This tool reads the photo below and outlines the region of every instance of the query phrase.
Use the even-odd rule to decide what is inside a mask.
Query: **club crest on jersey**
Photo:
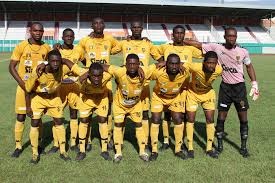
[[[241,61],[240,60],[240,56],[238,54],[236,57],[237,62]]]
[[[143,54],[146,50],[145,48],[142,48],[142,49]]]
[[[108,45],[104,45],[104,49],[107,50],[108,49]]]
[[[188,60],[188,55],[184,55],[185,62],[186,61]]]

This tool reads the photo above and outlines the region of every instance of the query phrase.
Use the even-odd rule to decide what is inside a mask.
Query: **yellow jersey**
[[[174,80],[171,81],[166,71],[166,68],[162,68],[157,70],[156,70],[152,73],[151,78],[152,80],[156,80],[156,83],[153,89],[154,92],[160,97],[169,98],[173,98],[177,96],[181,91],[181,88],[184,82],[188,79],[189,79],[190,74],[187,67],[184,73],[178,73],[174,79]]]
[[[185,68],[188,68],[192,76],[191,78],[192,78],[189,89],[193,91],[198,94],[203,94],[209,92],[212,88],[212,84],[216,78],[222,74],[222,68],[220,65],[216,65],[216,67],[214,73],[205,73],[203,70],[203,63],[189,63],[184,65]]]
[[[153,64],[146,68],[143,68],[145,74],[145,78],[142,83],[139,78],[139,77],[132,78],[127,75],[126,72],[126,68],[124,67],[110,66],[108,70],[109,73],[114,77],[117,84],[117,90],[115,95],[114,100],[118,101],[118,103],[126,107],[131,107],[138,103],[140,101],[140,97],[147,78],[148,80],[152,73],[156,68],[156,66],[157,65]]]
[[[88,67],[94,62],[98,62],[102,64],[110,64],[110,55],[116,53],[113,51],[118,49],[117,48],[115,48],[119,46],[119,42],[111,36],[109,35],[104,35],[104,37],[102,38],[92,38],[89,36],[87,36],[81,39],[79,43],[79,45],[85,52],[86,63],[86,67]]]
[[[20,62],[19,63],[18,68],[18,73],[20,77],[23,81],[26,81],[30,76],[34,68],[41,63],[46,60],[46,57],[48,53],[51,49],[49,45],[45,43],[41,42],[43,43],[40,45],[31,44],[28,39],[24,41],[20,42],[15,48],[12,53],[11,60]]]

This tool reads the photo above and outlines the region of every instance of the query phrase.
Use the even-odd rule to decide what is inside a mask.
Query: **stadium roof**
[[[246,0],[248,1],[240,0],[206,0],[202,1],[194,0],[163,0],[159,1],[153,0],[125,1],[127,0],[81,0],[77,1],[71,0],[23,0],[17,1],[2,1],[1,4],[0,10],[9,12],[24,11],[34,11],[38,10],[43,12],[48,11],[53,11],[70,12],[78,10],[81,12],[102,12],[106,13],[110,12],[115,13],[127,12],[128,14],[132,12],[136,14],[141,14],[146,13],[160,15],[164,13],[174,15],[197,15],[198,13],[203,16],[223,16],[256,17],[269,17],[273,12],[275,15],[275,2],[272,0]]]

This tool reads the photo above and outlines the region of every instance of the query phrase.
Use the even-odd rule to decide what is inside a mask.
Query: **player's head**
[[[229,27],[225,29],[225,31],[224,38],[226,42],[226,46],[230,48],[234,47],[236,45],[237,35],[237,30],[233,27]]]
[[[59,69],[62,63],[62,57],[59,51],[54,49],[55,50],[50,51],[47,56],[48,60],[48,63],[52,72],[58,72]]]
[[[141,37],[141,36],[143,29],[143,25],[142,21],[138,20],[135,20],[131,22],[131,28],[132,36],[135,37]]]
[[[75,37],[74,31],[72,29],[68,28],[66,28],[63,32],[62,39],[66,45],[72,45]]]
[[[43,25],[39,22],[32,22],[30,28],[30,34],[32,39],[36,41],[41,41],[44,31],[44,29]]]
[[[94,31],[94,33],[99,34],[103,34],[104,28],[105,28],[105,24],[103,19],[99,17],[97,17],[93,19],[92,22],[92,28]]]
[[[203,64],[203,71],[207,73],[211,73],[215,72],[215,69],[218,62],[218,57],[216,52],[212,51],[208,51],[205,55],[204,57]]]
[[[126,67],[127,73],[130,77],[134,77],[138,75],[138,71],[140,64],[139,57],[135,54],[129,54],[126,58]]]
[[[100,87],[102,85],[103,73],[103,68],[101,64],[97,62],[95,62],[91,64],[89,68],[89,75],[88,77],[92,84],[96,87]]]
[[[166,63],[166,71],[168,75],[175,75],[179,73],[180,63],[180,57],[176,54],[172,54],[168,55]]]
[[[176,25],[173,29],[173,38],[174,42],[178,43],[182,43],[184,39],[185,35],[185,28],[181,25]]]

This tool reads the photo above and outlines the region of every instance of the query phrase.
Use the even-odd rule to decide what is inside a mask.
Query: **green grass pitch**
[[[263,182],[275,182],[275,132],[274,117],[275,107],[274,103],[275,95],[274,73],[275,69],[275,56],[264,56],[262,55],[252,56],[253,63],[257,74],[261,95],[258,101],[254,102],[249,98],[250,103],[249,118],[249,140],[248,145],[251,155],[248,159],[244,159],[238,152],[238,148],[240,144],[239,125],[235,109],[231,107],[225,126],[225,131],[229,134],[224,145],[224,151],[217,161],[206,157],[204,153],[205,145],[205,121],[201,107],[197,113],[194,141],[195,156],[195,160],[180,160],[175,157],[172,149],[160,153],[157,162],[143,163],[138,157],[138,153],[136,149],[136,141],[134,137],[135,132],[131,123],[128,124],[125,135],[125,146],[123,150],[123,161],[119,164],[113,164],[113,162],[104,161],[100,156],[100,149],[96,122],[93,125],[93,150],[87,154],[86,160],[79,162],[74,161],[76,153],[68,151],[72,159],[71,163],[60,160],[58,154],[42,156],[40,162],[35,166],[31,165],[29,161],[31,157],[31,148],[29,140],[29,135],[30,119],[26,119],[23,143],[25,148],[22,154],[18,159],[14,159],[9,156],[14,149],[14,137],[13,133],[15,120],[14,106],[16,82],[8,72],[8,68],[10,53],[0,53],[0,84],[1,88],[0,103],[0,182],[33,182],[37,181],[46,182],[151,182]],[[48,117],[43,117],[44,129],[44,144],[47,150],[52,146],[51,129],[51,119]],[[112,63],[116,64],[120,64],[121,56],[112,56]],[[68,128],[68,111],[66,110],[65,114],[66,124]],[[218,90],[219,80],[214,83],[216,92]],[[249,82],[246,87],[250,89]],[[112,157],[115,154],[111,152]]]

